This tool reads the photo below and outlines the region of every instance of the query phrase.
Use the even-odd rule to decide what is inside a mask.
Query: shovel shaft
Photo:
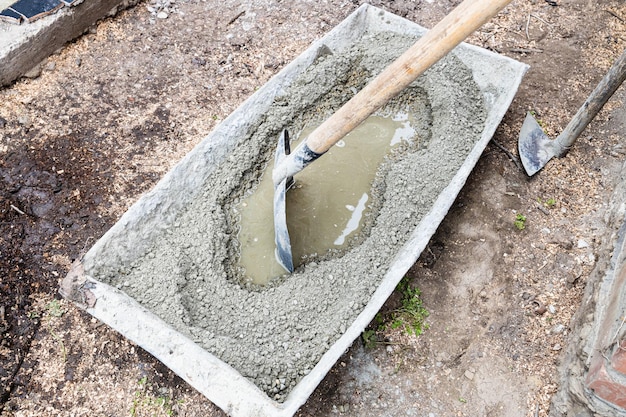
[[[578,111],[560,135],[556,139],[555,148],[559,149],[558,156],[563,156],[567,153],[574,142],[623,82],[626,78],[626,49],[616,61]]]
[[[309,153],[321,155],[373,113],[384,105],[472,33],[506,6],[512,0],[465,0],[365,87],[307,137],[305,144]],[[296,149],[273,174],[275,184],[287,175],[293,175],[305,166],[291,161],[304,151]]]
[[[322,154],[377,110],[383,106],[467,37],[506,6],[512,0],[465,0],[388,67],[306,138],[308,146],[315,153]]]

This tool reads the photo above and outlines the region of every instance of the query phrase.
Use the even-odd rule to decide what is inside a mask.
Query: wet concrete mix
[[[273,154],[277,138],[283,127],[297,133],[309,122],[329,115],[412,44],[416,39],[389,33],[365,36],[347,54],[321,53],[311,66],[277,98],[266,115],[252,126],[225,163],[216,168],[202,190],[149,244],[149,249],[136,254],[133,262],[120,263],[116,256],[85,260],[85,275],[119,288],[180,332],[233,367],[277,401],[283,401],[300,379],[310,371],[329,348],[346,330],[366,305],[399,250],[455,174],[480,136],[485,122],[485,111],[482,94],[472,77],[472,72],[451,53],[423,75],[382,111],[407,110],[413,115],[418,138],[390,155],[380,167],[372,186],[372,206],[364,228],[347,249],[323,254],[308,260],[292,274],[280,276],[263,287],[247,283],[236,267],[239,245],[237,241],[238,219],[233,207],[255,186]]]

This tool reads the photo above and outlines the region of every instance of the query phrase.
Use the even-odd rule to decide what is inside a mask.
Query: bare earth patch
[[[212,2],[193,0],[169,3],[144,2],[101,23],[48,60],[39,78],[23,79],[0,91],[0,389],[1,416],[141,416],[145,415],[222,416],[222,412],[149,355],[56,296],[58,279],[119,217],[145,191],[247,97],[310,44],[355,9],[360,1],[328,1],[273,2],[257,0]],[[610,233],[605,223],[607,202],[625,158],[623,88],[582,135],[566,158],[552,161],[535,177],[529,180],[506,151],[516,156],[517,138],[526,110],[535,110],[552,138],[559,133],[626,45],[626,4],[617,0],[561,0],[554,6],[543,0],[517,1],[467,40],[532,65],[510,109],[450,213],[409,275],[411,285],[420,288],[430,327],[419,338],[374,322],[378,343],[369,348],[357,340],[301,409],[298,416],[342,415],[349,416],[546,416],[559,382],[558,365],[568,338],[570,320],[580,302],[587,278],[602,254],[597,249]],[[459,2],[447,1],[372,1],[376,5],[430,28]],[[383,317],[399,306],[401,294],[393,294],[381,313]],[[522,231],[513,224],[519,213],[527,218]],[[156,17],[163,10],[168,18]]]

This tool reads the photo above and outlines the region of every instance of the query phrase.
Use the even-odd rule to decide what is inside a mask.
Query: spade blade
[[[531,176],[544,167],[549,160],[558,155],[555,151],[554,146],[554,141],[549,139],[541,127],[530,113],[527,114],[519,135],[518,148],[521,161],[528,175]]]
[[[289,177],[281,181],[274,189],[274,217],[275,239],[276,249],[275,254],[277,260],[282,267],[290,273],[294,271],[292,252],[286,217],[286,194],[287,190],[293,182],[293,178]],[[290,153],[289,135],[286,128],[280,135],[275,155],[275,167]]]

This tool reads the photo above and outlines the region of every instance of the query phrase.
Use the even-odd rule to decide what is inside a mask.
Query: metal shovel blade
[[[530,177],[541,169],[552,157],[556,156],[560,157],[566,154],[575,141],[619,87],[626,79],[626,50],[624,50],[568,124],[556,139],[550,140],[544,133],[531,114],[527,114],[520,133],[518,144],[519,154],[526,171]]]
[[[529,176],[533,175],[546,165],[547,162],[554,157],[559,155],[554,146],[554,141],[548,138],[541,127],[536,121],[530,112],[527,114],[519,135],[518,146],[519,156],[526,171]]]
[[[294,271],[292,252],[286,217],[286,194],[287,190],[293,183],[293,178],[289,177],[284,179],[274,187],[274,217],[275,239],[276,248],[275,253],[276,258],[280,265],[290,273]],[[290,152],[289,134],[285,128],[281,133],[275,155],[275,168]]]

